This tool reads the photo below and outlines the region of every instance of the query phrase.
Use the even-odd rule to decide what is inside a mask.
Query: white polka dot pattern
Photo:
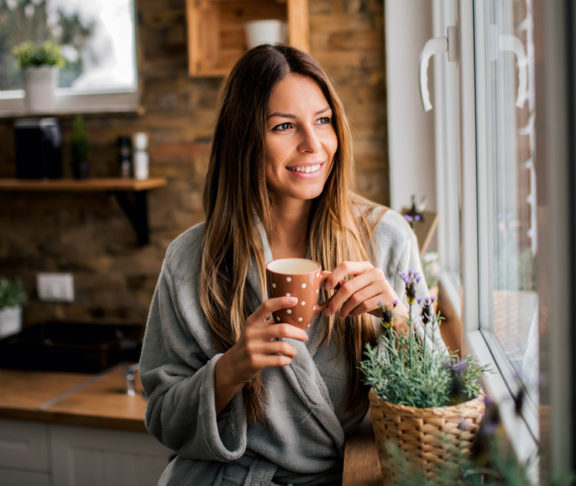
[[[310,260],[300,259],[280,259],[268,263],[266,267],[266,275],[269,298],[283,296],[298,298],[296,304],[290,308],[285,308],[273,313],[275,322],[285,322],[304,329],[310,325],[318,308],[317,303],[321,278],[321,270],[319,264]]]

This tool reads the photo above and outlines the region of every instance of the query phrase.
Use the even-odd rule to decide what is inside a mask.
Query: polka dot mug
[[[284,296],[292,296],[298,299],[297,304],[293,307],[279,310],[273,314],[274,322],[278,323],[282,322],[291,324],[300,328],[305,329],[310,325],[315,314],[325,306],[318,303],[320,286],[325,279],[322,275],[321,265],[316,261],[300,258],[285,258],[271,261],[266,266],[267,289],[269,298]]]

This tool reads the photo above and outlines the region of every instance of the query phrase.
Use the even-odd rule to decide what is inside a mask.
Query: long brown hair
[[[366,216],[375,206],[352,192],[353,162],[350,131],[342,105],[326,74],[311,56],[292,47],[261,45],[247,52],[234,67],[225,84],[214,136],[204,192],[205,226],[203,238],[200,290],[201,305],[212,331],[216,347],[221,352],[228,350],[240,338],[247,316],[256,309],[247,309],[246,286],[248,269],[252,258],[256,260],[264,300],[265,296],[265,266],[262,243],[257,228],[260,221],[269,238],[273,231],[270,215],[270,201],[266,184],[264,146],[269,97],[274,85],[288,73],[304,75],[315,81],[321,89],[332,110],[332,121],[338,140],[333,166],[321,195],[313,201],[309,226],[309,242],[311,257],[321,263],[324,269],[331,269],[345,260],[368,260],[370,255],[371,227]],[[341,320],[325,317],[323,342],[334,336],[348,361],[350,407],[356,407],[365,396],[358,367],[365,343],[375,341],[374,323],[369,315]],[[249,421],[262,420],[266,392],[258,375],[246,385],[243,390]]]

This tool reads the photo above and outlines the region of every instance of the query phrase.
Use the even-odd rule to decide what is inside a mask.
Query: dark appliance
[[[18,333],[0,340],[0,368],[82,372],[100,372],[124,361],[134,362],[139,360],[143,333],[143,326],[134,324],[119,325],[66,322],[48,322],[28,326]]]
[[[47,179],[60,178],[62,174],[61,149],[61,134],[58,120],[54,118],[27,118],[16,120],[14,124],[15,133],[16,177],[23,179]]]

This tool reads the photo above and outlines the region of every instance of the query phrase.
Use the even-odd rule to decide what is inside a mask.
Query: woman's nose
[[[305,127],[302,131],[302,138],[299,145],[299,151],[304,152],[315,152],[319,150],[321,146],[320,140],[316,132],[313,127]]]

